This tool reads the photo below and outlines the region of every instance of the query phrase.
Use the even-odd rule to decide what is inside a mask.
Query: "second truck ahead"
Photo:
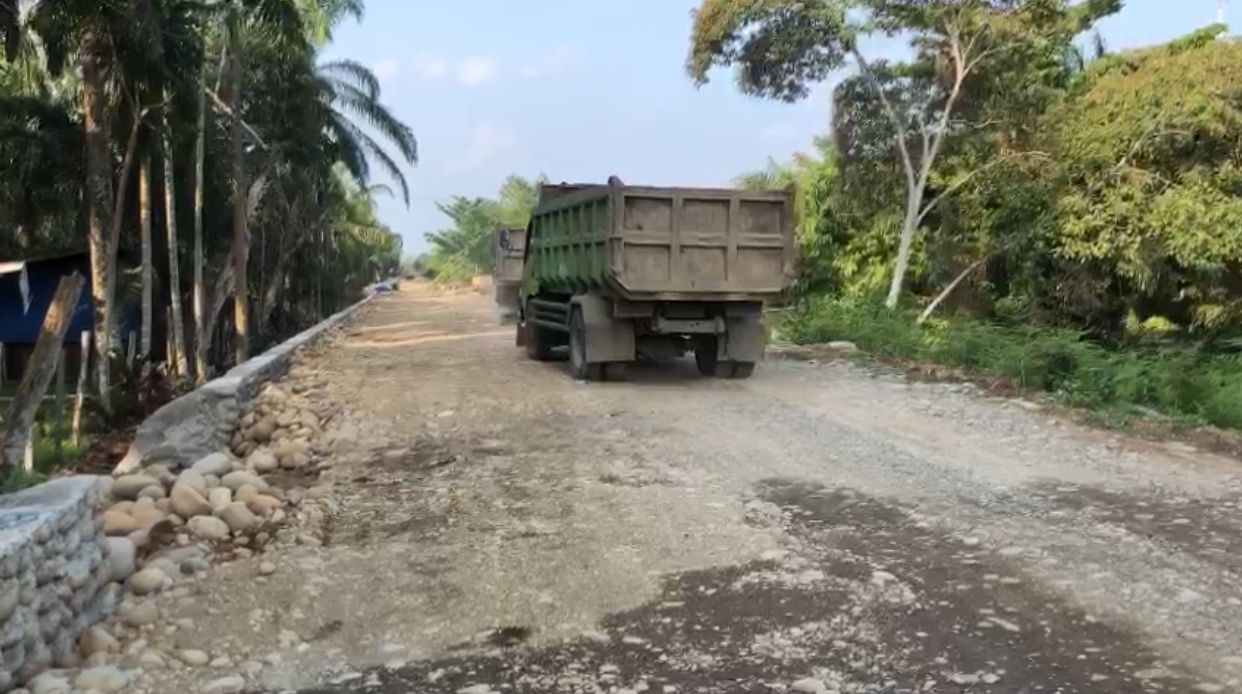
[[[545,185],[527,230],[519,305],[518,341],[533,359],[551,359],[555,348],[567,345],[574,378],[599,381],[610,364],[645,358],[666,360],[692,350],[701,374],[745,379],[762,359],[767,335],[761,318],[764,302],[778,298],[794,281],[796,253],[792,227],[792,194],[720,189],[633,187],[613,177],[607,185]]]

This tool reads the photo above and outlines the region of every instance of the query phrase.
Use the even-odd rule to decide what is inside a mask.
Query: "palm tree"
[[[409,165],[417,164],[417,142],[412,130],[380,102],[380,82],[365,66],[353,61],[343,60],[321,64],[317,71],[323,86],[324,99],[331,111],[327,127],[329,136],[338,148],[337,155],[359,182],[365,185],[371,180],[373,167],[377,166],[397,184],[407,205],[410,199],[409,185],[400,164],[381,144],[376,135],[394,147],[402,160]],[[368,132],[359,122],[374,131],[375,136]]]

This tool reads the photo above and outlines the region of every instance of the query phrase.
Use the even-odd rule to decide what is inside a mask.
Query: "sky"
[[[684,72],[694,0],[367,0],[364,20],[338,26],[324,59],[350,58],[368,65],[381,80],[383,101],[417,133],[420,163],[409,171],[411,203],[380,196],[380,219],[403,237],[406,254],[416,254],[427,248],[423,235],[449,224],[434,204],[454,196],[493,196],[508,174],[545,175],[554,182],[603,182],[614,173],[627,183],[650,185],[724,185],[738,174],[808,149],[814,136],[826,133],[830,119],[830,85],[820,85],[806,100],[792,104],[757,99],[738,94],[728,71],[715,72],[709,85],[697,89]],[[1217,0],[1126,0],[1124,9],[1098,26],[1111,50],[1163,42],[1213,22]],[[1227,19],[1242,11],[1237,6],[1228,10]]]

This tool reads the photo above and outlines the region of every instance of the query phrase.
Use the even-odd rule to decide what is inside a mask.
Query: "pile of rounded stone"
[[[101,558],[100,580],[122,584],[128,594],[116,609],[116,619],[111,625],[97,624],[82,632],[76,648],[54,662],[59,668],[82,668],[75,673],[64,669],[45,672],[28,683],[33,692],[118,691],[128,686],[133,672],[116,667],[120,662],[139,667],[158,667],[165,657],[137,636],[162,618],[153,596],[186,581],[206,578],[213,558],[224,560],[251,557],[256,549],[281,535],[288,515],[319,517],[320,508],[301,505],[306,494],[299,483],[303,473],[314,473],[322,421],[302,398],[268,384],[232,428],[232,451],[209,454],[178,473],[160,463],[103,482],[102,525],[107,550]],[[260,575],[276,571],[274,563],[262,562]],[[289,491],[274,483],[278,474]],[[219,691],[237,691],[223,685]],[[118,591],[110,598],[115,606]]]

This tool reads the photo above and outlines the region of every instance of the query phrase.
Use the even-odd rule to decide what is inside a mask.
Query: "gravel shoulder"
[[[263,664],[251,681],[258,689],[315,692],[847,692],[1242,692],[1242,463],[1179,445],[1159,445],[1066,422],[1028,402],[986,397],[965,385],[913,383],[846,363],[768,362],[747,382],[700,379],[690,363],[632,368],[619,383],[573,383],[564,364],[530,362],[513,345],[512,328],[496,326],[489,301],[476,295],[442,296],[417,285],[369,304],[349,326],[301,357],[288,386],[333,410],[331,462],[316,488],[330,512],[305,521],[297,543],[266,554],[277,570],[260,582],[249,563],[224,564],[183,609],[193,612],[195,643]],[[183,668],[160,680],[166,691],[193,691],[210,674]]]

